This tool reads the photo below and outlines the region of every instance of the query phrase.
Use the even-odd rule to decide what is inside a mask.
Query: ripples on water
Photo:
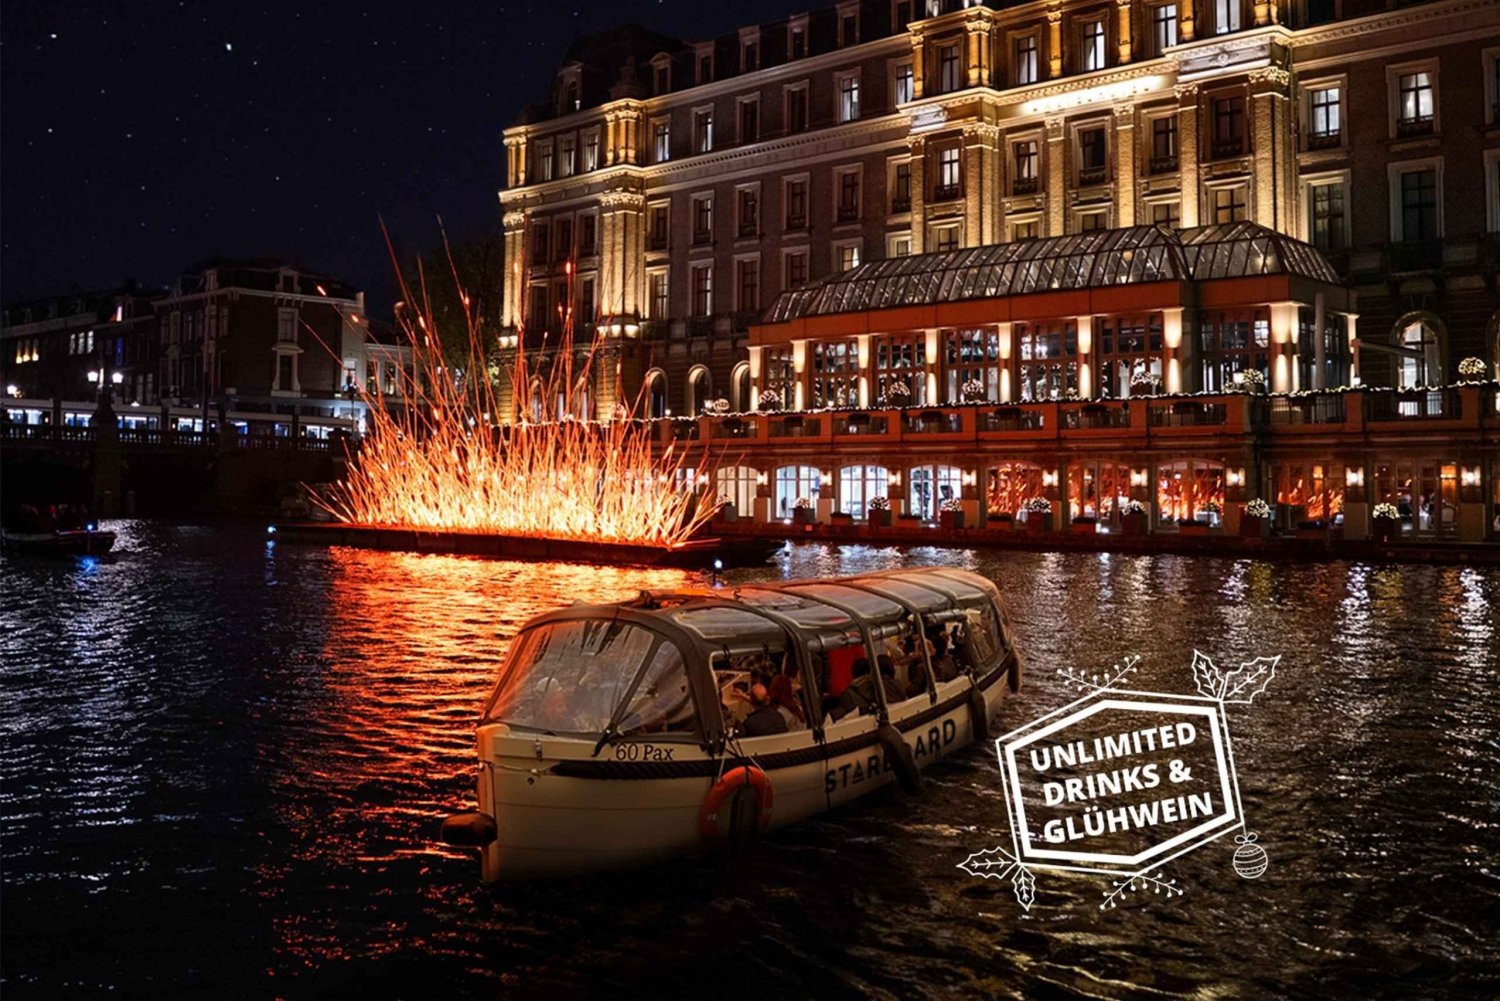
[[[1456,568],[1281,565],[1238,560],[802,546],[773,567],[728,575],[736,581],[932,563],[966,566],[996,579],[1007,597],[1028,663],[1027,687],[1003,722],[1014,726],[1070,700],[1053,675],[1061,664],[1100,668],[1134,651],[1144,654],[1140,687],[1186,691],[1192,648],[1223,658],[1285,654],[1269,693],[1233,719],[1245,810],[1272,858],[1269,874],[1253,883],[1234,876],[1224,841],[1172,864],[1188,894],[1099,913],[1100,879],[1046,874],[1030,915],[1021,914],[1006,887],[974,880],[953,867],[971,851],[1007,840],[996,765],[978,749],[929,774],[929,793],[908,805],[883,795],[777,835],[734,869],[703,860],[606,878],[482,889],[475,859],[434,842],[440,817],[473,801],[472,725],[508,640],[529,616],[574,599],[610,600],[695,579],[678,572],[501,563],[445,557],[272,546],[250,529],[125,522],[117,555],[83,563],[4,560],[0,788],[5,996],[114,993],[120,996],[404,996],[593,993],[753,996],[1017,997],[1468,996],[1495,992],[1499,925],[1496,686],[1498,573]]]

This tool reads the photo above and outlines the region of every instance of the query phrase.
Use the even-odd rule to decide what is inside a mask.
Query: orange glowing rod
[[[468,336],[468,364],[460,369],[445,363],[427,295],[425,277],[421,277],[421,309],[398,312],[398,321],[412,349],[412,376],[393,394],[357,389],[369,412],[369,429],[343,480],[318,502],[337,519],[349,523],[679,547],[709,522],[719,505],[711,493],[698,494],[693,488],[712,483],[713,468],[706,450],[696,464],[676,446],[653,449],[654,424],[637,418],[643,395],[600,419],[590,412],[593,366],[602,346],[600,337],[575,357],[572,310],[564,310],[562,339],[540,363],[528,360],[523,329],[517,331],[514,363],[509,373],[513,405],[505,406],[501,392],[502,371],[490,367],[488,350],[494,338],[482,331],[466,295],[461,293]],[[415,301],[402,281],[403,301]],[[512,423],[498,422],[498,415],[509,412]]]

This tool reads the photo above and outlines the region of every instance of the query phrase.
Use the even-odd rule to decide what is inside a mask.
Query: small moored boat
[[[0,530],[0,546],[9,551],[34,555],[99,555],[110,552],[116,540],[116,532],[100,530],[91,525],[84,528],[33,532],[20,532],[9,530]]]
[[[635,601],[603,606],[576,605],[534,618],[516,636],[478,727],[478,811],[453,815],[442,826],[446,842],[480,847],[484,880],[563,875],[626,867],[719,846],[737,847],[756,836],[826,811],[894,782],[910,793],[920,789],[922,769],[989,735],[1004,694],[1020,690],[1021,666],[998,592],[990,580],[958,569],[928,568],[714,591],[648,592]]]

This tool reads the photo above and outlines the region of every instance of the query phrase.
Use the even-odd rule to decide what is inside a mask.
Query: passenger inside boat
[[[890,705],[904,700],[906,696],[895,683],[894,664],[890,657],[882,655],[878,657],[880,696],[876,693],[877,680],[871,671],[868,659],[860,657],[853,666],[853,679],[847,688],[829,705],[828,712],[836,722],[852,714],[863,715],[877,713],[880,705],[879,698],[883,696],[885,704]]]

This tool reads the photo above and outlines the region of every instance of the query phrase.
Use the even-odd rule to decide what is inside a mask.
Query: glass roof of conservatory
[[[779,323],[811,316],[1030,294],[1162,281],[1219,279],[1261,275],[1290,274],[1337,284],[1336,272],[1315,248],[1253,223],[1240,222],[1181,230],[1160,226],[1137,226],[873,261],[782,293],[765,313],[763,323]]]

